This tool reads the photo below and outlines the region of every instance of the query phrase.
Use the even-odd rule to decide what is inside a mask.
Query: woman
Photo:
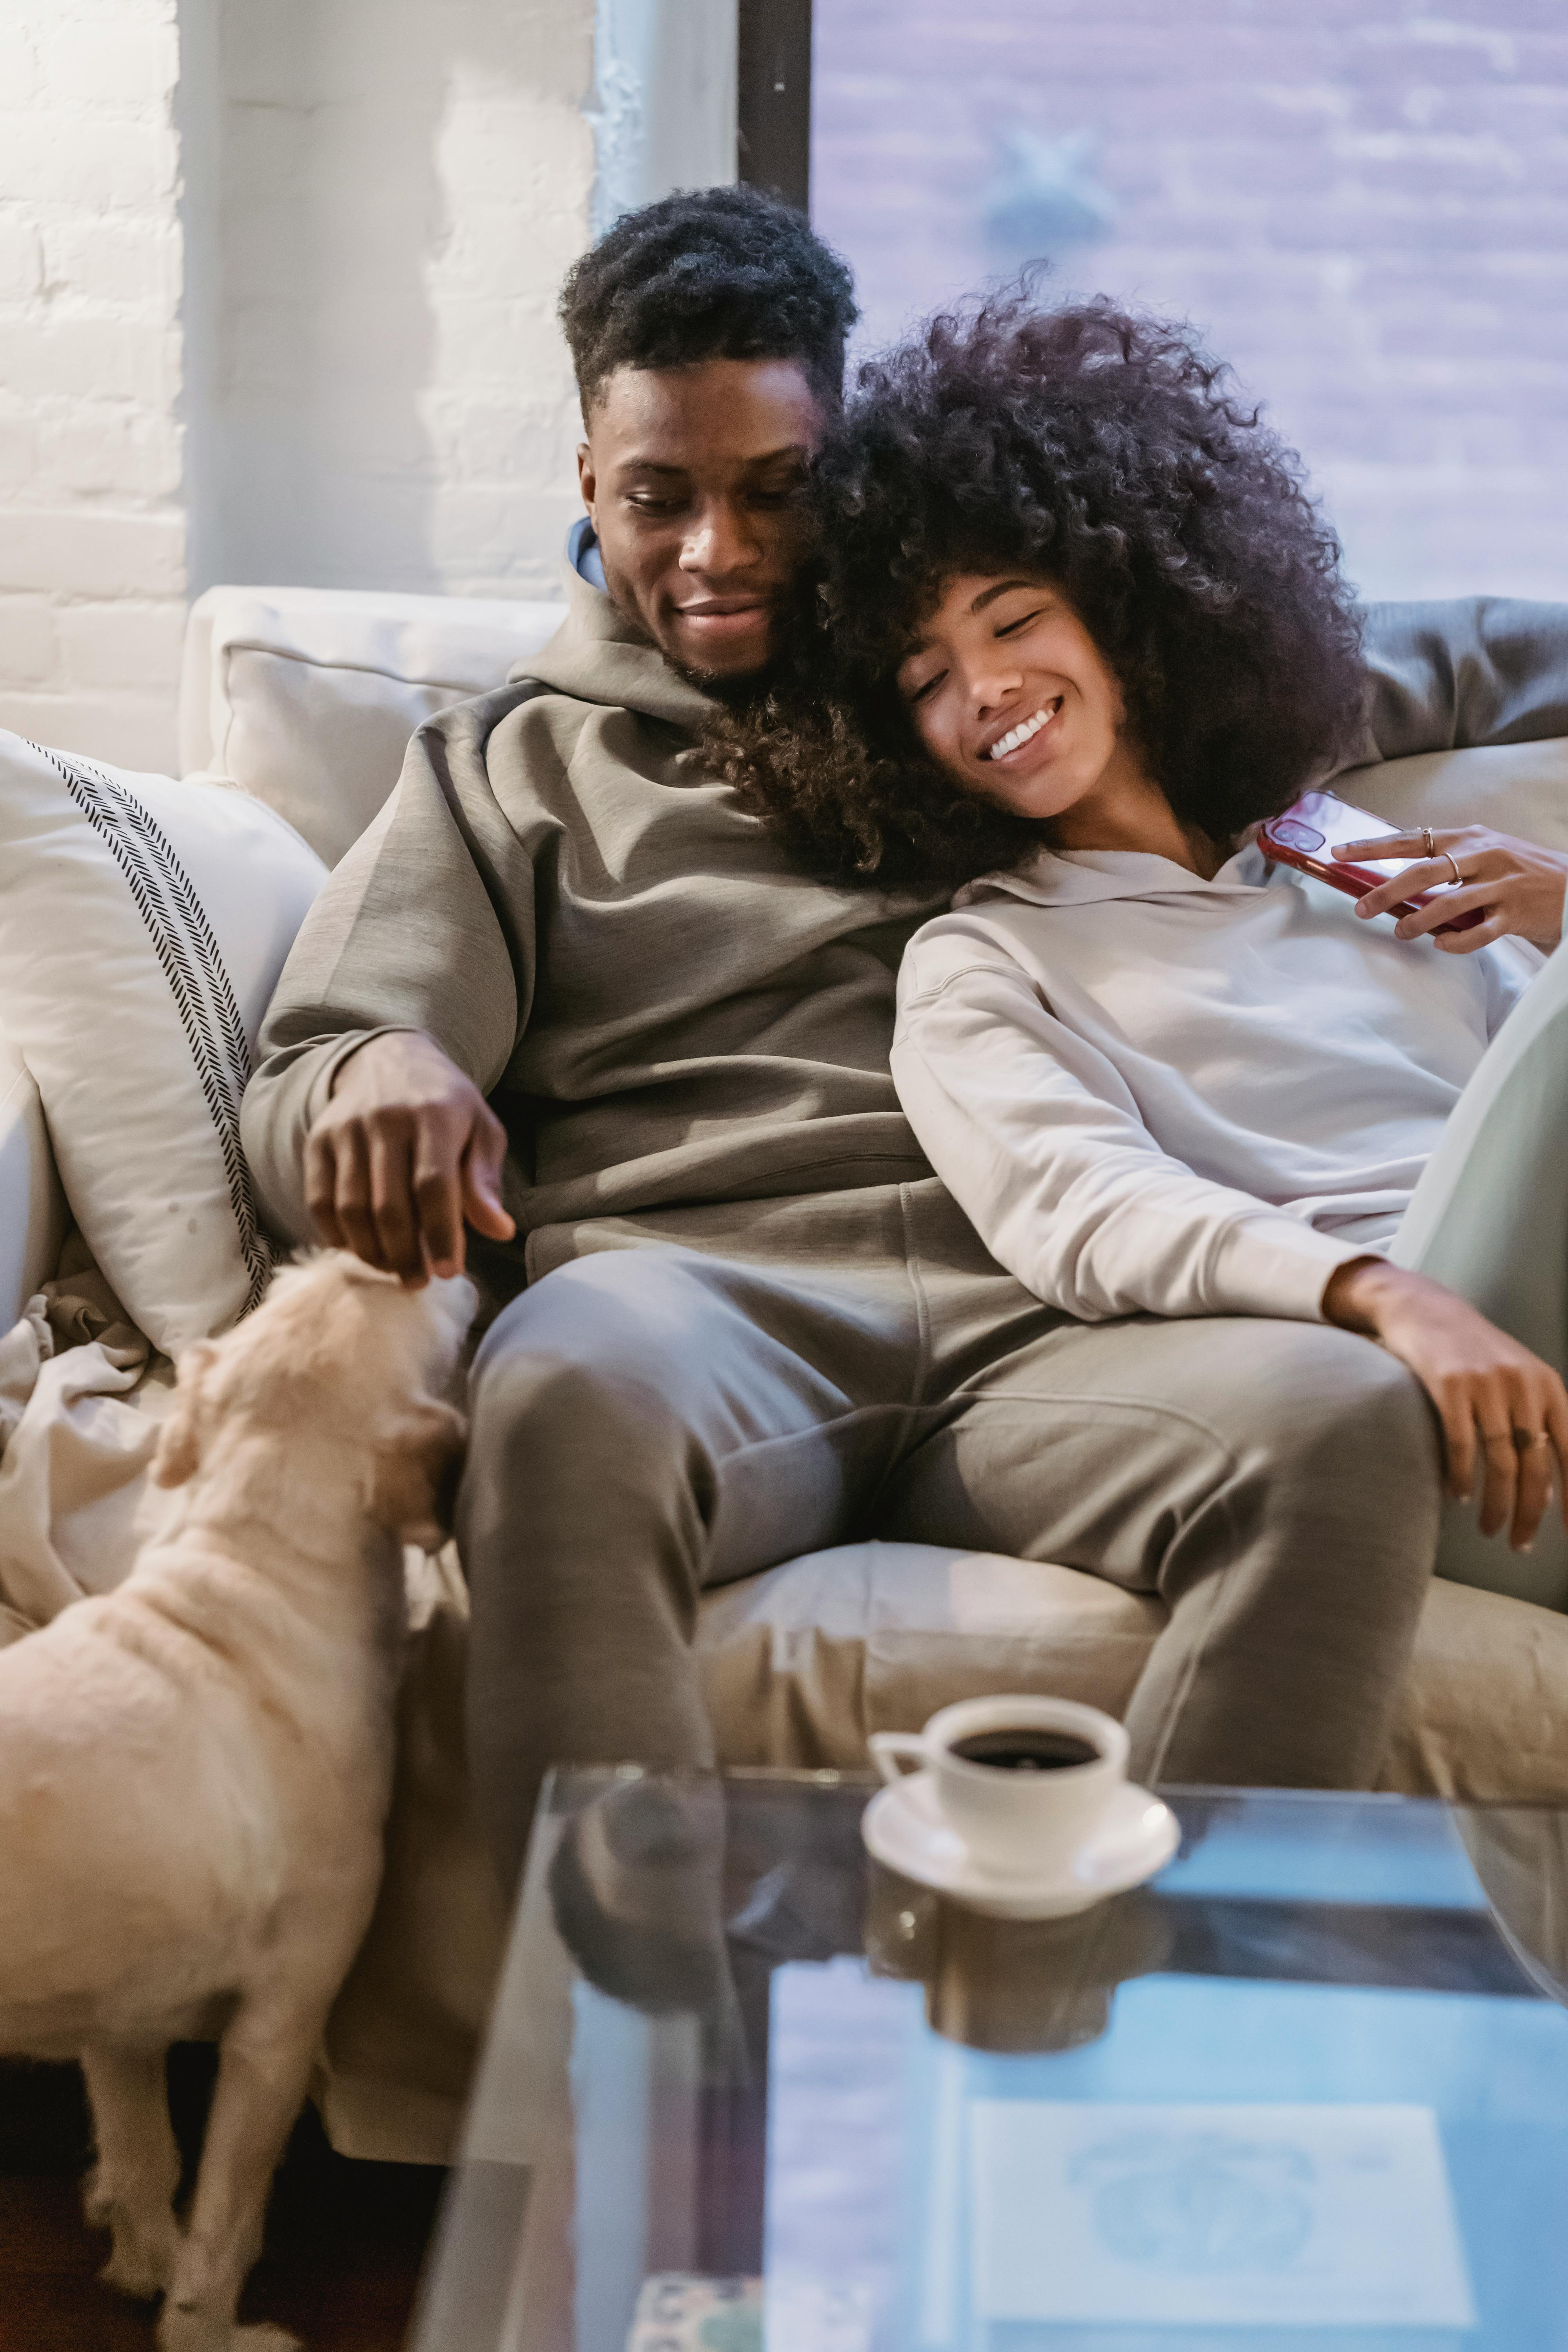
[[[1001,1262],[1045,1299],[1077,1316],[1252,1314],[1328,1319],[1383,1343],[1423,1382],[1441,1420],[1449,1493],[1480,1496],[1479,1519],[1447,1514],[1439,1571],[1568,1606],[1568,1546],[1552,1523],[1529,1569],[1487,1540],[1506,1527],[1516,1555],[1531,1553],[1556,1482],[1568,1493],[1568,956],[1542,966],[1561,935],[1568,858],[1476,827],[1343,848],[1427,858],[1359,904],[1262,856],[1253,828],[1356,752],[1363,713],[1357,624],[1331,536],[1303,493],[1296,463],[1235,400],[1185,331],[1095,303],[1043,312],[1020,299],[934,324],[922,341],[873,368],[816,476],[821,572],[767,705],[728,724],[728,773],[754,807],[818,867],[883,887],[959,891],[910,943],[900,975],[894,1076],[927,1154]],[[1447,902],[1393,922],[1388,907],[1446,882]],[[1485,917],[1473,929],[1438,935],[1436,925],[1472,906]]]

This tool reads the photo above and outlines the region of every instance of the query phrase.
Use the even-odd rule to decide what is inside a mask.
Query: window
[[[804,195],[804,120],[790,150],[786,112],[804,118],[804,60],[810,70],[810,210],[818,227],[854,264],[866,315],[863,343],[885,341],[934,305],[1045,255],[1059,290],[1103,290],[1189,318],[1296,447],[1345,543],[1348,571],[1366,596],[1441,596],[1479,591],[1568,596],[1568,18],[1549,0],[820,0],[812,23],[806,0],[742,0],[742,58],[751,20],[753,103],[775,108],[767,177],[798,200]]]

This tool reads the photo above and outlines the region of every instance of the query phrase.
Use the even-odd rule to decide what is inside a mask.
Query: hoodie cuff
[[[1322,1300],[1330,1278],[1339,1267],[1354,1260],[1385,1255],[1364,1241],[1333,1238],[1282,1213],[1270,1212],[1261,1217],[1240,1220],[1227,1229],[1216,1250],[1211,1275],[1211,1312],[1244,1314],[1316,1322],[1325,1322]]]

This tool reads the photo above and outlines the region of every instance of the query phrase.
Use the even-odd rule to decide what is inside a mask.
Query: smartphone
[[[1365,863],[1336,864],[1332,855],[1335,843],[1396,835],[1401,830],[1326,793],[1308,793],[1259,828],[1258,844],[1269,860],[1288,864],[1354,898],[1362,898],[1404,868],[1424,861],[1404,857]],[[1389,911],[1395,917],[1441,899],[1447,895],[1445,887],[1415,893]],[[1484,908],[1469,908],[1436,928],[1438,931],[1456,931],[1472,928],[1486,919]]]

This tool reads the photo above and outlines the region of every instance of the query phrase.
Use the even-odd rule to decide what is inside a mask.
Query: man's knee
[[[658,1257],[616,1253],[558,1269],[511,1303],[487,1333],[469,1375],[469,1409],[476,1446],[506,1445],[524,1427],[535,1454],[559,1437],[574,1442],[589,1433],[599,1450],[615,1442],[634,1448],[664,1442],[681,1428],[687,1391],[704,1353],[700,1336],[703,1302],[682,1267]]]

